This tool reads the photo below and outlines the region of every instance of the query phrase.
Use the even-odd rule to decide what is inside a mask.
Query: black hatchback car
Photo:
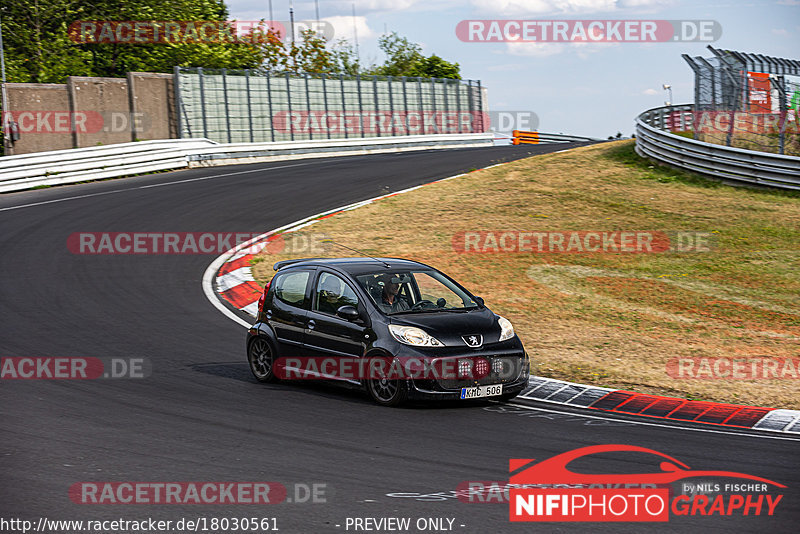
[[[250,369],[259,381],[270,382],[282,379],[313,379],[334,380],[365,388],[377,403],[393,407],[409,399],[485,399],[510,400],[527,386],[530,366],[528,357],[510,322],[489,310],[481,299],[438,270],[419,262],[393,258],[354,258],[320,259],[311,258],[278,262],[274,266],[276,274],[266,287],[259,303],[257,322],[248,330],[246,347]]]

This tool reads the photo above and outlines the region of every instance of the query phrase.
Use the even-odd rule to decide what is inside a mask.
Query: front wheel
[[[259,337],[250,343],[248,350],[248,360],[251,371],[255,377],[260,382],[273,382],[277,381],[274,371],[274,353],[270,344],[266,339]]]
[[[392,407],[400,405],[406,401],[408,396],[408,389],[405,380],[389,378],[384,368],[374,367],[370,374],[374,376],[370,376],[366,381],[366,385],[368,392],[374,401],[383,406],[388,406]]]

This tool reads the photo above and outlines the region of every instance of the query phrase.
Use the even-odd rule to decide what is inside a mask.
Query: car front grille
[[[480,379],[470,378],[438,378],[438,384],[442,389],[451,390],[480,385],[501,384],[512,383],[518,380],[524,360],[522,356],[489,356],[485,358],[489,361],[491,372],[486,376]],[[502,366],[502,371],[498,372],[500,366]]]

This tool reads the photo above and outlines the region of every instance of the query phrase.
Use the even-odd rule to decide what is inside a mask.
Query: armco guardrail
[[[219,144],[207,139],[159,140],[19,155],[0,158],[0,193],[28,189],[32,187],[73,183],[158,171],[200,166],[220,165],[282,159],[291,159],[413,150],[493,146],[492,133],[475,134],[431,135],[345,139],[325,141],[302,141],[266,143]]]
[[[677,135],[665,130],[679,120],[683,125],[682,129],[690,130],[692,126],[693,106],[689,105],[658,107],[644,112],[636,119],[636,150],[639,155],[676,167],[724,180],[756,184],[779,188],[800,190],[800,157],[796,157],[748,150],[703,142]]]
[[[188,167],[186,150],[208,148],[217,144],[207,139],[188,139],[186,140],[161,140],[127,143],[78,149],[73,149],[0,157],[0,193],[47,185],[57,185],[165,170]]]
[[[557,143],[580,142],[592,142],[603,141],[600,139],[582,136],[576,136],[560,134],[556,134],[534,131],[527,131],[513,130],[511,137],[512,143],[516,145],[521,144],[534,144]]]
[[[187,154],[190,167],[235,164],[277,160],[300,159],[341,155],[353,155],[428,149],[440,149],[489,146],[493,146],[493,136],[490,132],[476,134],[441,134],[325,140],[309,140],[281,142],[218,144],[212,147],[189,150]]]

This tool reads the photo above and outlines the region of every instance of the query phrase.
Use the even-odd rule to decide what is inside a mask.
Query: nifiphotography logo
[[[513,459],[509,461],[509,520],[515,522],[668,522],[671,514],[678,516],[772,516],[783,496],[768,493],[768,487],[786,488],[780,483],[749,474],[727,471],[694,470],[678,460],[663,453],[643,447],[620,444],[611,444],[585,447],[570,451],[539,462],[532,459]],[[660,457],[660,471],[652,473],[622,474],[587,474],[575,472],[567,468],[570,463],[589,455],[614,452],[645,453]],[[683,491],[678,495],[671,494],[669,485],[686,479],[701,477],[703,484],[681,483]],[[726,482],[710,483],[709,478],[726,478]],[[729,479],[742,479],[733,483]]]

